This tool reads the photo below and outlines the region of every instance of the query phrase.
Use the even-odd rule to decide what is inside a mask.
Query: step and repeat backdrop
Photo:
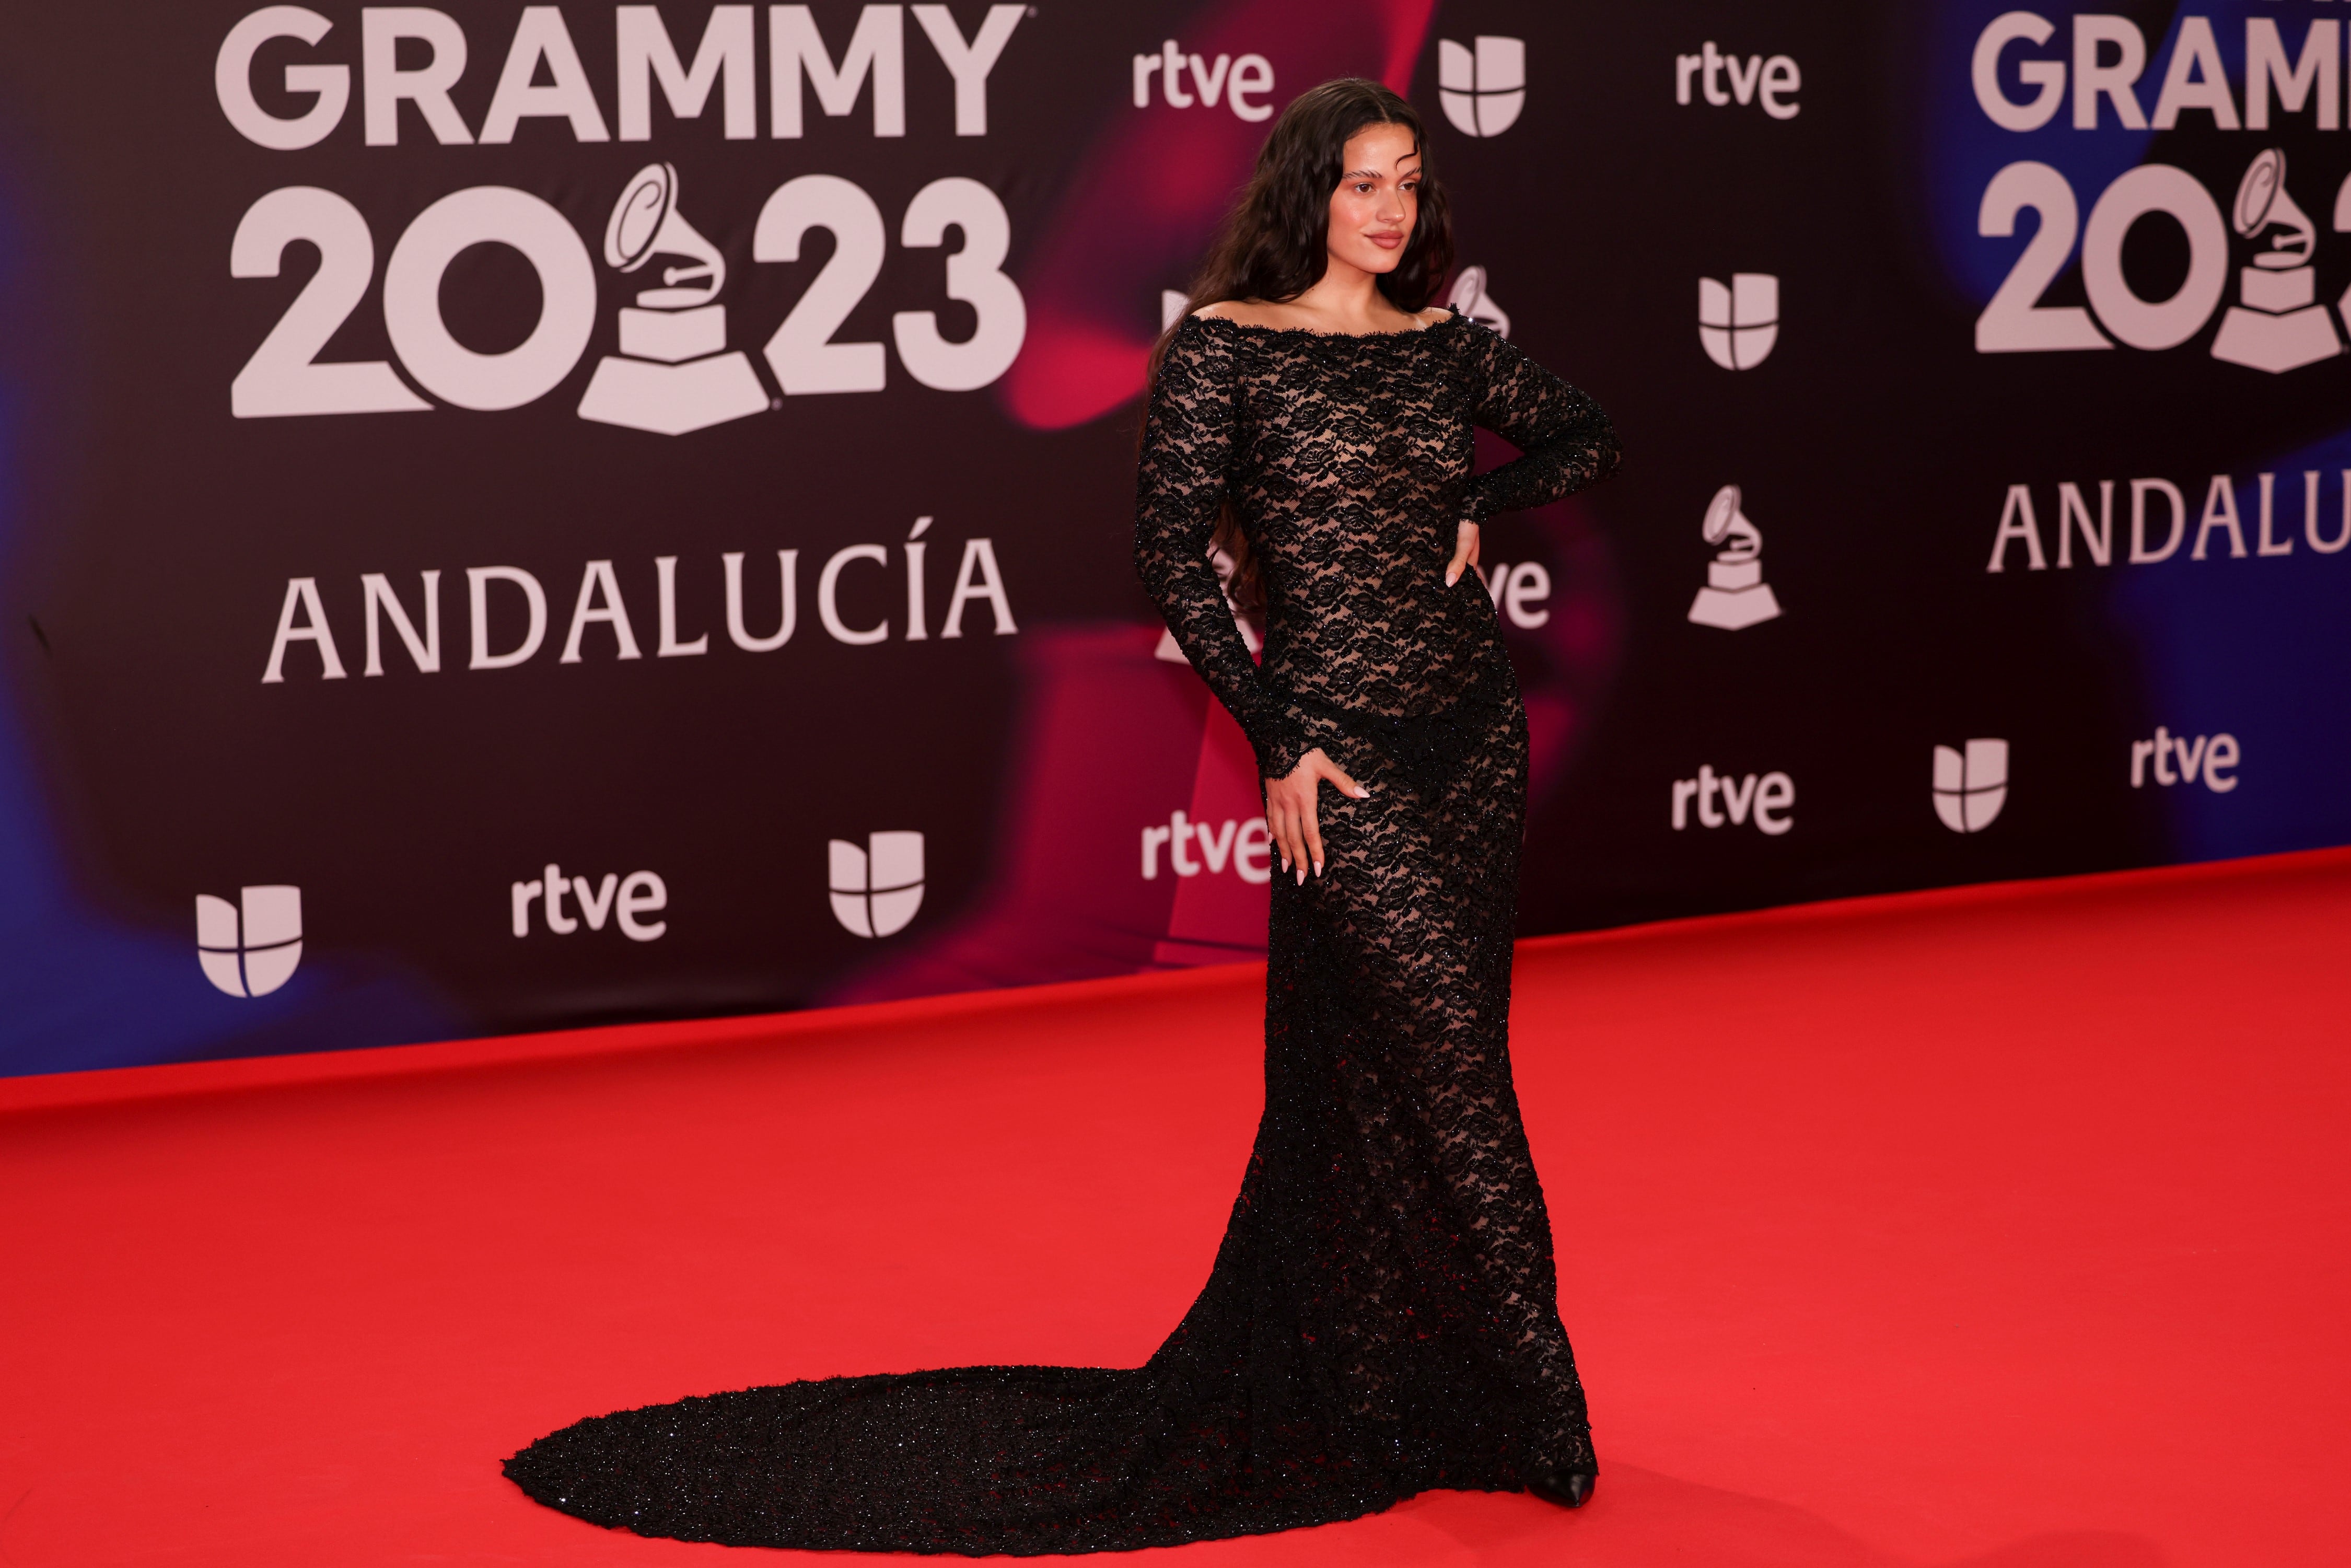
[[[0,1070],[26,1072],[839,1003],[1234,960],[1261,949],[1270,856],[1246,747],[1158,626],[1130,568],[1134,451],[1147,350],[1281,103],[1333,75],[1382,78],[1421,107],[1460,225],[1452,300],[1600,399],[1630,454],[1608,486],[1488,529],[1486,580],[1524,687],[1535,751],[1521,925],[1531,934],[1890,890],[2289,850],[2351,841],[2351,16],[2330,0],[2010,9],[1993,3],[1607,5],[1510,0],[1228,0],[1207,4],[306,4],[83,0],[0,14]]]

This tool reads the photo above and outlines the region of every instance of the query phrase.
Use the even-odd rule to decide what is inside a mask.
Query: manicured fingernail
[[[1307,875],[1304,866],[1301,865],[1297,870],[1296,874],[1298,884],[1302,886]]]
[[[1371,791],[1368,787],[1358,787],[1356,793],[1356,799],[1366,799],[1370,797]]]
[[[1317,861],[1313,866],[1314,874],[1318,879],[1323,874],[1323,862]]]
[[[1448,570],[1445,580],[1447,587],[1451,586],[1458,580],[1459,572]]]

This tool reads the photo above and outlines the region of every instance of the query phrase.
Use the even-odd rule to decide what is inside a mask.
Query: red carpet
[[[2295,1568],[2343,1561],[2351,1451],[2349,1172],[2351,852],[2244,864],[1883,900],[1529,944],[1520,956],[1516,1051],[1528,1117],[1561,1236],[1565,1312],[1590,1386],[1604,1472],[1597,1501],[1577,1515],[1518,1497],[1435,1494],[1356,1524],[1179,1550],[1196,1563],[1594,1564],[1596,1568]],[[0,1563],[271,1565],[719,1563],[725,1549],[615,1536],[527,1503],[496,1471],[512,1448],[579,1415],[768,1380],[970,1362],[1138,1363],[1206,1275],[1258,1112],[1258,973],[1231,969],[775,1019],[0,1083]]]

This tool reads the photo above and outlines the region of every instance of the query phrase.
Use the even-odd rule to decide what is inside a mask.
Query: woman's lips
[[[1405,242],[1405,236],[1400,233],[1387,233],[1384,234],[1371,234],[1364,236],[1372,243],[1384,249],[1394,249],[1398,247]]]

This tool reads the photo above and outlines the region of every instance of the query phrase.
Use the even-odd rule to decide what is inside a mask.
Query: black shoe
[[[1596,1469],[1578,1469],[1567,1471],[1538,1471],[1528,1474],[1526,1490],[1532,1495],[1568,1509],[1581,1508],[1589,1500],[1596,1485]]]

